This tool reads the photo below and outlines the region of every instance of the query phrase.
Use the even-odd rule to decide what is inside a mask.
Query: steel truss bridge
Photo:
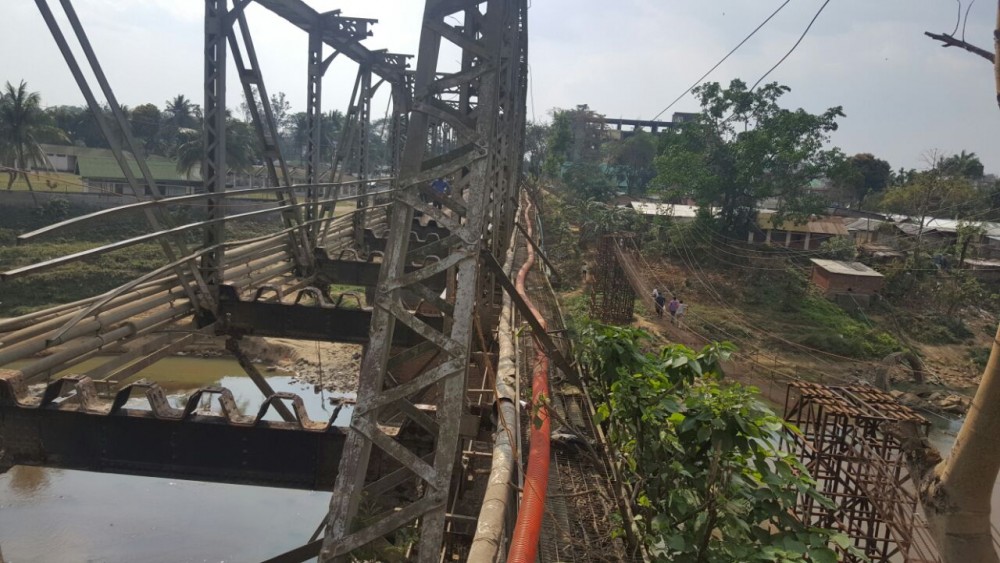
[[[154,243],[162,249],[163,266],[109,292],[0,322],[0,369],[0,387],[0,471],[18,464],[333,491],[327,520],[310,541],[275,561],[336,560],[362,546],[396,541],[401,528],[418,532],[412,558],[438,562],[444,546],[476,523],[456,521],[450,510],[461,491],[462,441],[489,432],[494,355],[491,351],[504,298],[533,320],[501,266],[513,236],[519,204],[527,74],[527,0],[426,0],[415,67],[408,56],[365,47],[374,20],[318,12],[300,0],[204,0],[204,190],[192,195],[165,198],[148,167],[71,0],[57,0],[66,17],[54,16],[55,0],[35,2],[135,195],[152,193],[151,199],[97,212],[20,236],[21,242],[133,213],[145,216],[148,234],[0,273],[4,282],[144,243]],[[239,339],[247,334],[363,344],[357,403],[347,429],[308,418],[300,397],[273,391],[244,355]],[[306,183],[292,184],[245,9],[258,4],[301,30],[308,38]],[[229,390],[213,387],[198,390],[181,408],[171,404],[157,385],[133,378],[137,372],[188,344],[196,332],[229,336],[228,345],[267,398],[257,414],[240,412]],[[249,108],[271,187],[226,190],[226,99],[230,56]],[[351,60],[358,68],[346,121],[332,163],[321,160],[324,73],[337,56]],[[371,165],[372,98],[381,87],[391,95],[391,170],[388,178],[376,177]],[[281,227],[266,236],[233,241],[226,229],[233,221],[270,214],[280,217]],[[366,286],[367,307],[349,308],[324,289],[334,283]],[[124,347],[129,350],[79,375],[52,379],[51,375]],[[270,207],[233,214],[233,198],[270,193]],[[205,210],[199,221],[178,226],[169,210],[196,203]],[[567,364],[543,330],[536,336],[564,370]],[[452,189],[444,195],[429,188],[435,178],[448,178]],[[221,415],[204,414],[197,406],[211,398]],[[392,501],[372,512],[366,504],[384,496]],[[353,213],[336,215],[336,205],[353,201]],[[101,118],[101,97],[111,110],[110,119]]]

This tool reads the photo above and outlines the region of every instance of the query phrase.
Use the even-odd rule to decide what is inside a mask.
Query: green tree
[[[135,107],[132,111],[130,117],[130,123],[133,135],[143,144],[144,149],[148,152],[156,152],[163,148],[160,145],[160,138],[162,114],[158,107],[155,104],[147,103]]]
[[[977,155],[973,152],[967,152],[963,149],[959,154],[955,154],[948,157],[944,157],[939,160],[936,167],[940,170],[943,175],[948,176],[965,178],[971,180],[977,180],[983,178],[984,174],[984,167]]]
[[[657,185],[671,194],[692,196],[702,207],[719,206],[722,231],[741,240],[756,224],[757,207],[764,198],[777,198],[778,215],[794,217],[819,212],[823,203],[806,190],[809,182],[826,174],[830,160],[823,148],[829,133],[837,128],[837,118],[844,115],[838,106],[816,115],[802,109],[790,110],[779,107],[779,98],[791,89],[773,82],[752,91],[741,80],[733,80],[727,89],[711,82],[694,89],[703,109],[697,118],[676,131],[665,134],[661,142],[661,154],[656,158]]]
[[[557,177],[561,174],[562,166],[567,160],[572,142],[572,132],[570,115],[566,111],[554,110],[552,124],[549,129],[547,143],[548,149],[544,164],[544,173],[550,177]]]
[[[733,383],[723,383],[721,366],[731,351],[730,345],[716,344],[697,352],[680,345],[666,347],[657,354],[643,351],[642,344],[649,336],[642,330],[589,324],[580,331],[578,351],[582,363],[597,380],[598,417],[608,426],[610,439],[624,463],[626,477],[636,490],[636,528],[656,561],[690,562],[773,561],[806,562],[836,562],[836,548],[850,550],[848,538],[804,524],[793,515],[797,500],[806,497],[825,507],[833,504],[818,492],[805,467],[791,454],[779,447],[784,433],[795,431],[754,397],[756,390]]]
[[[236,172],[246,172],[260,156],[255,133],[250,125],[240,120],[229,117],[227,121],[226,132],[226,158],[229,171]],[[195,170],[201,170],[204,164],[204,141],[202,132],[192,129],[182,129],[178,134],[179,143],[175,151],[178,172],[191,176]]]
[[[657,148],[656,140],[652,134],[640,130],[614,146],[612,150],[612,161],[624,181],[629,195],[638,195],[644,193],[646,187],[655,175],[653,161],[656,156]]]
[[[550,127],[542,123],[529,122],[526,126],[524,140],[524,148],[527,161],[525,169],[526,173],[531,175],[538,176],[542,174],[547,155]]]
[[[164,114],[166,118],[166,124],[174,131],[185,128],[193,129],[198,127],[198,121],[197,114],[200,112],[198,107],[181,93],[165,102]]]
[[[547,175],[555,177],[562,173],[563,163],[579,163],[583,162],[598,163],[601,159],[601,151],[603,144],[603,137],[600,124],[602,117],[584,104],[570,110],[560,109],[552,109],[553,122],[549,130],[547,146],[548,152],[543,170]]]
[[[47,114],[40,107],[40,95],[36,92],[29,92],[26,82],[21,81],[16,88],[8,81],[0,97],[0,164],[9,167],[7,189],[11,190],[17,176],[22,174],[34,199],[34,190],[27,172],[32,167],[47,165],[47,160],[39,144],[45,141],[65,141],[65,133],[53,126]]]
[[[330,162],[332,158],[343,127],[344,119],[343,113],[338,110],[333,110],[321,115],[321,123],[320,156],[322,162]],[[289,117],[290,125],[290,132],[289,137],[290,151],[287,157],[300,160],[305,158],[308,139],[308,115],[304,112],[296,112]]]
[[[579,201],[594,200],[606,203],[614,194],[615,186],[607,175],[596,162],[585,161],[571,164],[563,174],[563,182],[573,199]]]
[[[971,184],[967,179],[944,175],[940,169],[934,168],[915,175],[909,183],[889,189],[881,199],[882,210],[910,215],[919,221],[919,227],[914,249],[913,260],[915,264],[920,264],[924,228],[930,218],[937,216],[950,217],[961,216],[973,210],[971,207],[975,192]]]

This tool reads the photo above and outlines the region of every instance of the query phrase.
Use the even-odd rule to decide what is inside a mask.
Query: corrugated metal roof
[[[689,205],[631,201],[631,207],[641,214],[646,215],[668,216],[677,218],[692,219],[697,216],[698,207]],[[713,213],[717,210],[713,209]]]
[[[769,229],[792,232],[818,234],[825,234],[837,236],[847,236],[849,233],[842,219],[837,217],[825,217],[821,219],[811,220],[807,223],[797,224],[791,221],[785,221],[778,225],[773,225],[771,221],[771,215],[766,215],[762,214],[758,216],[758,225],[765,230]]]
[[[875,270],[859,262],[850,262],[821,259],[811,259],[811,262],[817,266],[831,273],[867,277],[885,277]]]
[[[857,218],[846,222],[845,226],[848,231],[877,231],[886,221],[876,219],[862,218]]]

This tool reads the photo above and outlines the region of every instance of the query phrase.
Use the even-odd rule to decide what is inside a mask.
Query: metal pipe
[[[80,356],[101,349],[110,344],[115,344],[119,340],[128,336],[135,336],[191,312],[193,308],[188,301],[184,299],[184,303],[149,316],[127,323],[123,326],[98,336],[75,341],[66,348],[30,364],[20,369],[24,377],[29,380],[55,367],[65,364],[73,364],[74,359],[80,362]]]
[[[61,313],[74,309],[78,309],[100,299],[100,295],[68,303],[8,319],[0,320],[0,334],[23,329],[51,319]],[[166,278],[147,282],[136,287],[134,291],[142,291],[154,288],[158,291],[164,289],[170,279]],[[7,342],[6,337],[2,342]]]
[[[111,215],[143,210],[148,207],[156,207],[171,206],[211,198],[214,194],[201,193],[181,196],[177,196],[132,203],[101,210],[88,214],[68,219],[18,236],[18,243],[71,226],[97,219],[106,218]],[[289,188],[262,187],[264,188],[249,188],[229,190],[220,195],[224,198],[237,198],[244,195],[272,192],[278,190],[285,191]],[[358,180],[336,184],[325,183],[319,184],[300,184],[291,186],[292,189],[312,188],[334,186],[345,186],[360,183]],[[379,178],[373,182],[391,182],[392,178]],[[271,200],[254,200],[263,203],[278,203]],[[361,196],[352,196],[339,199],[344,200],[356,199]],[[392,192],[390,188],[378,193]],[[214,197],[221,197],[218,193]]]
[[[491,471],[481,507],[476,530],[467,561],[471,563],[494,563],[503,544],[513,488],[512,478],[514,474],[516,449],[510,438],[517,432],[513,425],[518,416],[515,390],[513,385],[516,378],[516,351],[514,345],[513,303],[505,291],[503,299],[498,335],[499,345],[498,364],[495,385],[498,425],[494,442]],[[509,272],[513,266],[515,245],[513,236],[507,252],[504,271]]]
[[[21,343],[0,350],[0,365],[4,365],[13,361],[25,358],[40,352],[53,345],[65,343],[75,338],[97,332],[106,327],[112,326],[144,312],[179,298],[168,292],[159,294],[136,301],[115,309],[107,311],[80,323],[71,329],[57,341],[47,341],[42,334],[32,337]]]
[[[98,330],[101,324],[100,319],[107,318],[113,312],[122,307],[128,307],[130,311],[139,312],[182,297],[179,287],[172,287],[168,289],[159,289],[154,291],[153,288],[139,292],[134,292],[123,295],[113,300],[114,306],[86,322],[91,324],[95,323],[99,326],[87,325],[91,328],[82,332],[68,331],[74,333],[70,338]],[[72,318],[72,311],[57,317],[5,335],[3,341],[4,347],[0,349],[0,365],[8,363],[5,354],[9,352],[11,345],[51,332]],[[116,322],[126,319],[127,315],[117,319]],[[136,310],[137,305],[144,306]],[[80,323],[77,328],[81,327],[84,323]]]

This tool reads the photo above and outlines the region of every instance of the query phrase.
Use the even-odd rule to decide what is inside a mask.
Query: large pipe
[[[183,297],[179,288],[175,287],[166,290],[129,293],[115,300],[115,306],[74,326],[63,335],[61,342],[97,331],[103,327],[112,325],[134,315]],[[55,330],[73,317],[71,312],[56,318],[48,320],[4,336],[4,347],[0,349],[0,366],[14,360],[8,355],[17,348],[16,344],[42,336]],[[30,355],[40,350],[27,354]],[[42,350],[45,344],[43,340]]]
[[[549,363],[544,348],[536,338],[535,347],[536,355],[532,381],[532,419],[528,459],[521,504],[507,559],[509,563],[534,563],[536,560],[547,491],[550,460],[550,425],[548,409],[545,403],[549,395],[548,379]],[[533,248],[527,245],[528,258],[519,271],[516,284],[517,291],[526,302],[544,331],[548,325],[525,291],[525,279],[535,260]],[[531,236],[530,210],[532,206],[529,199],[525,209],[526,222],[528,226],[528,236]]]
[[[471,563],[493,563],[501,547],[512,497],[516,451],[511,439],[517,432],[515,425],[518,415],[514,383],[516,379],[516,352],[514,344],[513,305],[509,296],[505,291],[498,332],[499,348],[498,365],[495,382],[497,413],[497,429],[493,447],[491,471],[478,518],[477,527],[467,561]],[[514,236],[508,249],[504,266],[504,272],[511,272],[513,266],[515,247]]]
[[[177,307],[166,309],[160,312],[126,324],[118,328],[94,337],[74,341],[64,349],[31,363],[20,370],[24,377],[29,380],[37,375],[48,371],[53,368],[67,364],[73,365],[72,360],[92,351],[98,350],[123,338],[136,335],[188,314],[191,309],[190,304],[186,302]]]

